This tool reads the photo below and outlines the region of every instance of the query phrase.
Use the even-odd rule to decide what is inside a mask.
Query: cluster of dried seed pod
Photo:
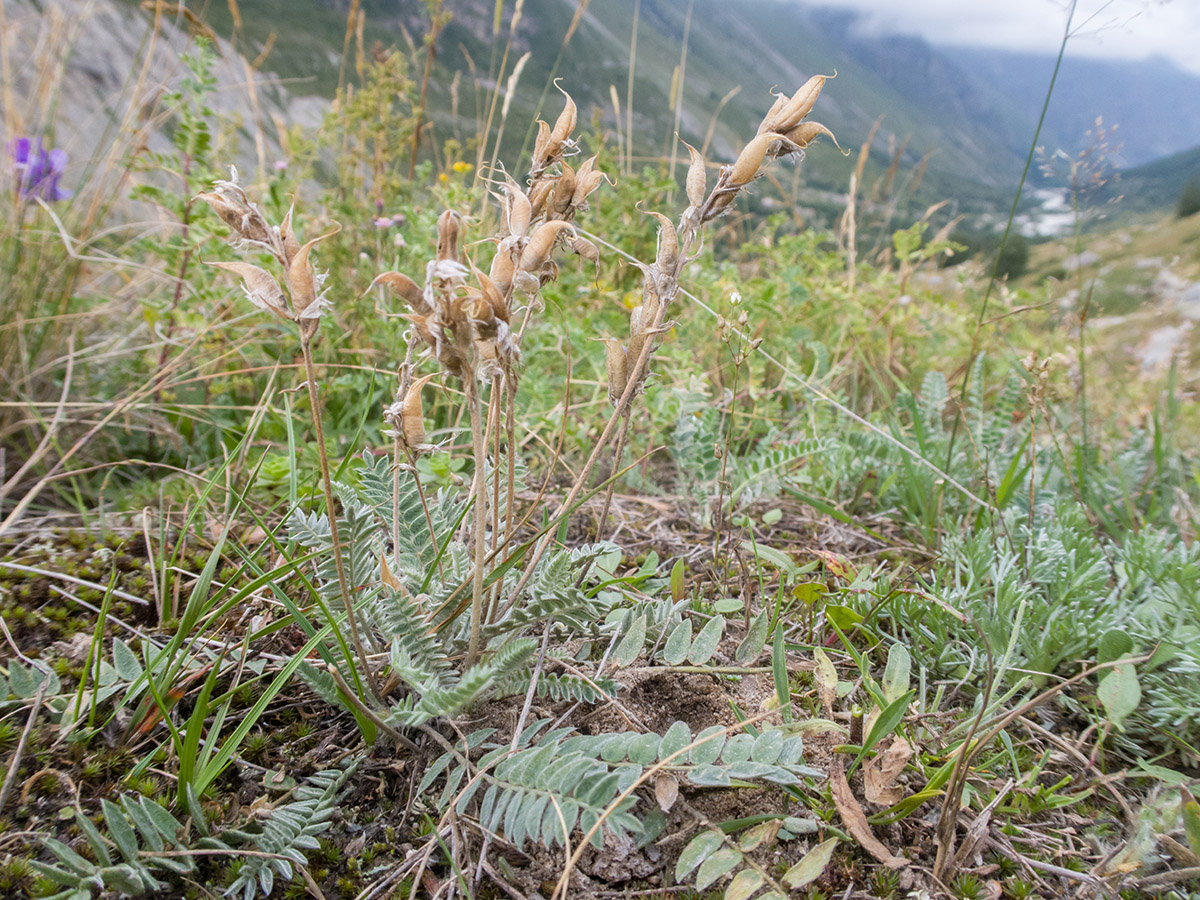
[[[643,274],[642,300],[631,312],[629,345],[625,348],[617,339],[606,339],[606,363],[610,401],[617,407],[631,379],[641,391],[648,365],[639,365],[648,342],[651,353],[668,325],[667,311],[677,292],[679,276],[692,257],[692,246],[699,240],[703,225],[722,214],[743,188],[759,177],[770,160],[801,152],[820,135],[834,136],[820,123],[804,121],[816,102],[828,77],[816,74],[791,96],[780,94],[760,124],[755,137],[747,143],[733,163],[720,168],[716,185],[708,192],[707,164],[701,152],[685,142],[691,160],[684,183],[688,204],[677,227],[662,213],[649,212],[659,223],[656,257],[652,264],[637,263]]]
[[[322,290],[326,275],[315,270],[309,258],[312,248],[320,241],[336,233],[338,227],[303,244],[299,243],[292,224],[294,209],[290,209],[278,227],[270,225],[257,207],[237,183],[237,171],[231,168],[231,179],[216,181],[212,190],[198,194],[233,231],[232,242],[241,249],[267,251],[277,259],[283,275],[283,283],[262,267],[250,263],[213,261],[209,265],[231,271],[242,278],[244,291],[252,303],[298,325],[302,335],[307,341],[317,332],[320,314],[329,304]]]
[[[515,381],[521,353],[510,321],[519,301],[526,306],[536,305],[542,285],[558,276],[553,252],[562,245],[595,264],[599,258],[597,247],[577,233],[572,221],[607,176],[596,168],[596,156],[586,161],[576,173],[564,159],[577,146],[571,135],[578,113],[568,94],[565,107],[553,127],[539,122],[539,135],[527,191],[507,175],[493,193],[501,207],[501,228],[495,239],[495,251],[486,274],[463,256],[459,248],[461,221],[456,212],[444,211],[437,224],[437,256],[428,264],[423,287],[400,272],[384,272],[371,285],[385,285],[408,305],[415,334],[450,375],[493,381],[500,376]]]

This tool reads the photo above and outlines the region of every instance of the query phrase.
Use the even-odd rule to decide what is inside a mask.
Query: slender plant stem
[[[307,379],[307,386],[312,412],[330,532],[342,601],[345,609],[353,643],[372,693],[378,695],[369,664],[369,658],[361,639],[345,570],[344,556],[340,537],[328,458],[325,445],[321,412],[316,384],[316,378],[311,349],[311,336],[302,336],[301,344]],[[361,696],[362,686],[357,671],[352,668],[351,672],[355,680],[355,685]]]
[[[480,411],[478,388],[473,375],[469,374],[464,380],[465,394],[470,416],[475,471],[473,480],[474,530],[472,537],[474,548],[474,557],[470,632],[466,666],[470,666],[478,659],[483,607],[483,584],[486,559],[486,510],[487,506],[485,472],[486,450]]]
[[[613,472],[619,471],[626,439],[630,423],[630,418],[627,414],[619,433],[614,453]],[[615,479],[609,481],[601,514],[598,522],[597,531],[598,536],[602,534],[606,523],[616,483]]]

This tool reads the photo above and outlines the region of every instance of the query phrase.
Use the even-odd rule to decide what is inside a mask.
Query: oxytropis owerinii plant
[[[736,197],[776,158],[800,153],[821,134],[833,136],[823,125],[805,121],[827,79],[815,75],[793,95],[779,94],[754,136],[732,164],[719,167],[717,181],[709,190],[706,160],[692,147],[686,182],[688,205],[676,225],[663,213],[651,212],[660,226],[655,260],[637,264],[643,275],[641,303],[631,311],[629,339],[606,338],[607,371],[613,412],[550,527],[508,585],[501,570],[489,579],[488,566],[501,567],[515,529],[513,505],[516,452],[514,402],[520,374],[522,336],[539,304],[542,286],[557,276],[556,250],[570,251],[592,264],[599,262],[597,246],[574,223],[606,177],[592,156],[575,168],[577,109],[570,95],[553,125],[541,121],[525,186],[500,171],[491,183],[501,213],[499,229],[489,240],[472,245],[492,252],[485,271],[464,249],[462,216],[448,209],[436,222],[436,254],[427,265],[422,284],[399,272],[384,272],[374,279],[404,301],[411,324],[395,402],[384,412],[395,440],[393,479],[400,479],[401,462],[427,449],[420,392],[435,374],[413,378],[419,352],[436,360],[442,374],[460,381],[471,426],[473,456],[469,643],[467,665],[479,658],[482,626],[504,616],[516,601],[549,546],[554,526],[573,510],[598,461],[619,428],[618,458],[633,397],[644,388],[649,359],[661,340],[683,271],[696,256],[705,225],[725,212]],[[314,412],[319,409],[309,347],[325,304],[321,277],[311,267],[309,252],[327,234],[301,245],[293,232],[291,211],[279,226],[270,226],[233,179],[201,195],[233,229],[235,244],[274,255],[283,276],[282,283],[266,270],[250,263],[213,263],[241,275],[250,301],[298,325]],[[337,567],[349,624],[361,660],[366,663],[341,562]],[[322,455],[326,500],[336,548],[336,519],[327,463]],[[500,491],[500,472],[506,470],[508,491]],[[323,453],[319,414],[314,420]],[[381,578],[390,579],[385,558]]]

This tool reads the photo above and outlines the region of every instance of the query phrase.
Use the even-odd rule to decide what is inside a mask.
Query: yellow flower
[[[439,174],[439,179],[442,184],[448,183],[448,178],[447,173],[443,172]]]
[[[457,161],[453,164],[452,168],[455,173],[464,174],[473,171],[474,166],[468,162],[462,161]]]

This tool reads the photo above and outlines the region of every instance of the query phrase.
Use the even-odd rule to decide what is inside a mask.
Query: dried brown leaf
[[[840,817],[850,833],[860,845],[864,849],[878,861],[889,868],[896,869],[907,867],[911,863],[907,859],[894,855],[873,835],[861,806],[853,795],[842,768],[843,763],[840,757],[836,757],[830,768],[830,782],[832,799]]]
[[[913,756],[913,747],[901,737],[894,737],[886,750],[866,762],[863,767],[864,779],[864,794],[869,803],[890,806],[900,801],[906,792],[896,782]]]

